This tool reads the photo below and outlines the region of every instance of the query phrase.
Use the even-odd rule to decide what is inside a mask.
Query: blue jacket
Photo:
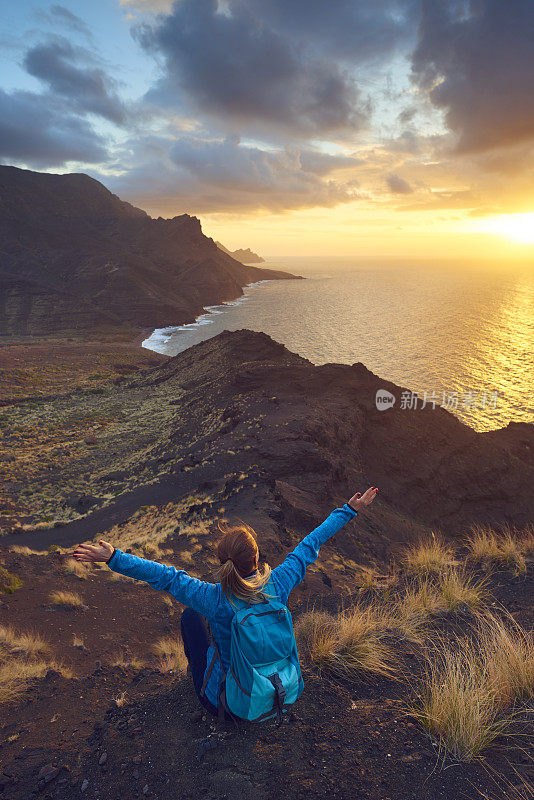
[[[190,576],[188,572],[129,554],[117,549],[108,564],[113,571],[147,582],[156,589],[167,591],[183,604],[197,611],[208,620],[212,634],[218,647],[223,666],[227,671],[230,655],[230,625],[235,609],[229,602],[219,583],[209,583]],[[346,504],[341,508],[335,509],[324,522],[304,538],[279,566],[272,571],[272,578],[278,597],[282,603],[287,604],[289,595],[293,588],[303,580],[307,566],[317,560],[320,546],[348,522],[357,516],[356,512]],[[217,659],[205,690],[206,696],[214,706],[218,706],[218,689],[222,676],[220,663]],[[211,662],[213,650],[210,646],[207,656],[207,665]]]

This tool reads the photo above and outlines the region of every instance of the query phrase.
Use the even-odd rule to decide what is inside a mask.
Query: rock
[[[202,759],[207,752],[216,748],[218,744],[218,740],[209,736],[206,740],[202,741],[197,751],[197,758]]]
[[[80,790],[81,792],[85,792],[87,789],[89,785],[89,781],[86,779],[84,779],[81,785]]]
[[[262,792],[251,781],[248,777],[231,769],[222,769],[209,776],[208,780],[213,790],[219,795],[226,796],[235,800],[261,800],[264,796]]]
[[[148,784],[145,784],[142,791],[144,795],[148,794],[149,788]]]
[[[103,765],[106,763],[107,759],[107,752],[103,752],[99,759],[99,765]]]
[[[51,764],[47,764],[41,768],[37,777],[38,781],[42,781],[46,784],[52,781],[59,773],[59,769]]]

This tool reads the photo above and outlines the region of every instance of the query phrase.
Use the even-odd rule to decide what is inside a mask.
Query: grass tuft
[[[84,603],[82,598],[77,592],[61,591],[54,591],[48,596],[52,605],[71,609],[83,607]]]
[[[50,645],[46,642],[38,635],[32,632],[17,633],[14,629],[6,626],[0,626],[0,650],[6,651],[10,654],[22,655],[28,657],[34,657],[46,653],[50,651]]]
[[[466,544],[468,551],[468,559],[478,564],[485,570],[495,567],[506,568],[513,570],[517,575],[526,573],[526,565],[524,553],[527,539],[523,540],[510,529],[505,527],[500,534],[488,527],[474,525],[471,529],[472,533],[467,540]]]
[[[308,612],[299,619],[295,627],[295,633],[307,660],[320,672],[325,671],[337,676],[350,679],[367,674],[395,677],[398,670],[398,659],[390,645],[385,640],[390,627],[390,618],[386,611],[374,605],[365,607],[357,605],[352,609],[345,611],[334,617],[323,612]]]
[[[411,707],[410,712],[417,717],[430,734],[437,738],[440,745],[450,752],[459,761],[472,761],[510,727],[510,719],[501,717],[498,700],[484,680],[481,659],[475,644],[467,645],[464,640],[451,643],[438,641],[428,658],[426,673],[418,701]]]
[[[477,580],[466,574],[465,570],[449,569],[439,576],[437,583],[437,588],[447,611],[454,613],[461,609],[466,609],[473,610],[480,607],[483,602],[486,598],[488,593],[486,580]]]
[[[410,573],[417,576],[423,577],[440,574],[444,570],[456,565],[453,550],[440,539],[434,535],[432,539],[428,541],[421,541],[418,544],[406,549],[402,559],[406,570]]]
[[[63,567],[65,573],[71,574],[82,580],[87,579],[88,575],[88,568],[83,563],[79,562],[73,558],[69,558],[64,562]]]
[[[503,619],[489,612],[478,615],[478,640],[488,684],[501,706],[506,707],[518,701],[531,700],[534,696],[534,638],[532,633],[525,631],[509,613]]]
[[[163,637],[154,645],[153,650],[159,661],[159,668],[164,672],[185,673],[187,668],[187,660],[181,640],[173,637]]]

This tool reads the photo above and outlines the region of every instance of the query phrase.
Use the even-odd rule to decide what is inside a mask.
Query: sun
[[[481,229],[485,232],[498,234],[516,242],[527,244],[534,243],[534,213],[517,213],[485,218],[480,221]]]

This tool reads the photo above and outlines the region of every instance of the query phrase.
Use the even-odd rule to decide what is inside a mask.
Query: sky
[[[103,182],[112,191],[155,216],[171,217],[186,212],[200,217],[204,232],[231,248],[251,247],[266,257],[288,255],[474,259],[530,259],[534,254],[534,3],[530,0],[177,0],[71,0],[61,3],[0,0],[0,163],[47,172],[84,172]]]

